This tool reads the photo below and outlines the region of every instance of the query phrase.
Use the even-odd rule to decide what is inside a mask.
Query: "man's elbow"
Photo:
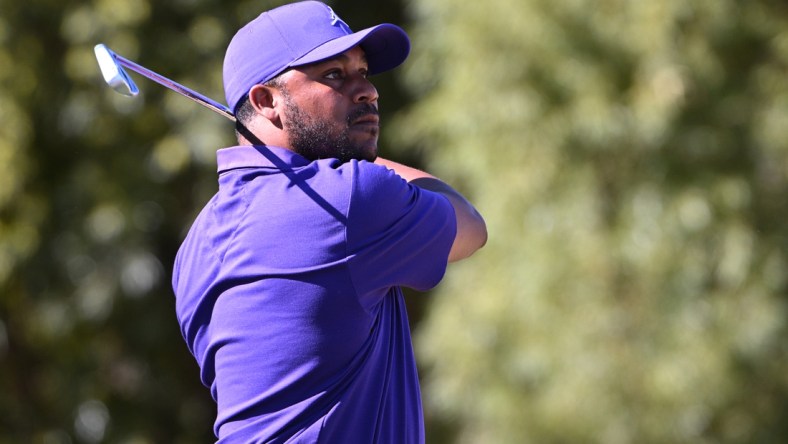
[[[463,223],[461,227],[458,227],[458,233],[449,255],[448,262],[456,262],[468,258],[485,245],[488,239],[488,234],[486,224],[482,217],[477,214],[475,220],[470,223]]]

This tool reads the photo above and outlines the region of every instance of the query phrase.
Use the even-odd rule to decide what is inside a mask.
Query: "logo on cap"
[[[344,30],[348,33],[352,33],[349,27],[340,17],[336,15],[332,8],[326,5],[326,6],[330,13],[331,26],[338,26]]]

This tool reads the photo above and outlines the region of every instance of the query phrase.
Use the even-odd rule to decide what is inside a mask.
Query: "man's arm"
[[[486,224],[483,218],[467,199],[447,184],[428,173],[399,163],[378,157],[375,162],[392,170],[415,186],[444,195],[450,202],[454,208],[457,221],[457,233],[449,255],[448,262],[454,262],[467,258],[487,242],[487,233]]]

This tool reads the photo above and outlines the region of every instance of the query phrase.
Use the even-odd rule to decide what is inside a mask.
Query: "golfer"
[[[306,0],[267,11],[240,29],[230,42],[224,60],[223,81],[228,105],[237,116],[238,145],[217,151],[219,190],[199,214],[178,252],[173,275],[177,315],[185,341],[200,366],[200,376],[218,405],[214,431],[220,443],[422,443],[425,435],[418,378],[401,286],[423,291],[440,283],[448,263],[466,258],[487,242],[486,222],[466,199],[445,183],[424,172],[376,156],[379,132],[378,93],[367,77],[398,67],[406,58],[411,47],[406,33],[396,25],[384,24],[354,33],[326,4]]]

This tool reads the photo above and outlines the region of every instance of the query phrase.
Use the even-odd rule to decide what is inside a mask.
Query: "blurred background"
[[[459,2],[444,0],[330,1],[331,6],[356,30],[382,22],[398,23],[410,33],[414,50],[403,68],[377,77],[383,122],[382,155],[431,170],[470,197],[488,220],[489,244],[472,258],[451,267],[443,283],[429,294],[407,294],[420,369],[429,443],[788,443],[788,198],[788,4],[780,0],[494,0]],[[133,73],[142,95],[130,100],[104,86],[92,50],[97,43],[222,102],[221,65],[225,46],[237,28],[279,2],[259,0],[0,0],[0,443],[211,443],[215,407],[178,330],[170,281],[174,253],[195,215],[216,189],[215,150],[234,143],[231,122]]]

